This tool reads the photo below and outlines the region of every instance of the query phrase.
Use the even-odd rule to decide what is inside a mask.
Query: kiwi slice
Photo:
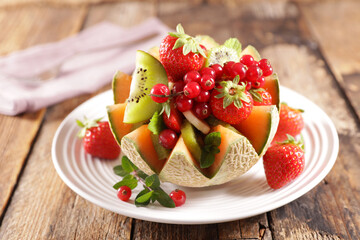
[[[190,123],[190,122],[184,119],[181,129],[181,134],[183,138],[185,144],[191,154],[198,163],[200,163],[201,155],[201,149],[199,141],[194,128],[193,127]]]
[[[161,83],[167,85],[168,81],[166,72],[162,64],[154,57],[148,53],[138,50],[136,53],[136,67],[133,73],[132,78],[130,89],[130,94],[127,100],[127,104],[124,115],[124,123],[136,123],[150,119],[155,112],[161,110],[161,105],[153,101],[149,95],[151,88],[156,84]]]
[[[170,154],[171,151],[170,150],[163,147],[159,142],[159,136],[152,133],[150,134],[153,145],[156,152],[159,160],[166,160]]]
[[[214,64],[219,64],[223,66],[226,62],[231,61],[238,62],[240,58],[241,46],[241,44],[238,39],[234,38],[230,38],[222,45],[211,49],[208,54],[208,57],[205,64],[206,66],[210,66]]]

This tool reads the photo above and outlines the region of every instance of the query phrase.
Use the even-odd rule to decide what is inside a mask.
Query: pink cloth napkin
[[[158,46],[167,33],[171,30],[156,18],[151,18],[139,25],[128,29],[106,22],[100,23],[83,31],[76,35],[54,43],[40,45],[0,58],[0,114],[15,115],[23,112],[34,111],[81,94],[93,92],[112,81],[114,73],[119,70],[130,74],[134,67],[136,50],[148,50],[154,46]],[[49,80],[29,80],[29,78],[37,78],[38,74],[61,65],[61,69],[56,78]]]

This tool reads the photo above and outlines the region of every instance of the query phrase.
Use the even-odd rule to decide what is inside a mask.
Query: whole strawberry
[[[302,141],[298,142],[291,136],[287,134],[287,140],[284,141],[271,146],[263,157],[263,162],[266,178],[269,186],[274,189],[278,189],[284,186],[292,181],[299,176],[302,172],[304,168],[305,163],[303,145]]]
[[[197,39],[185,34],[184,30],[180,24],[178,24],[176,30],[178,31],[175,33],[169,33],[169,35],[164,38],[160,45],[159,52],[160,56],[160,60],[164,67],[168,75],[168,79],[175,82],[183,79],[184,75],[192,70],[196,71],[200,70],[204,63],[206,57],[205,50],[206,50],[204,46],[200,45]]]
[[[246,119],[250,114],[252,110],[253,106],[253,100],[249,92],[245,88],[245,84],[239,85],[239,76],[237,76],[231,81],[222,81],[219,86],[212,91],[210,99],[210,104],[213,115],[217,118],[228,123],[233,124],[237,124]]]
[[[250,89],[249,92],[253,98],[254,102],[254,106],[259,106],[272,105],[272,97],[270,93],[261,88],[257,89]]]
[[[281,103],[280,114],[280,119],[277,131],[275,136],[273,142],[279,142],[283,141],[287,139],[287,134],[288,134],[295,137],[295,136],[299,135],[302,130],[304,127],[304,121],[302,116],[303,110],[291,108],[287,104],[283,103]]]
[[[119,156],[120,152],[120,148],[114,138],[112,133],[108,122],[99,122],[102,119],[90,120],[85,117],[83,122],[77,120],[77,124],[83,128],[79,131],[78,136],[82,138],[83,146],[86,152],[95,157],[106,159],[111,159],[109,160],[115,159]]]

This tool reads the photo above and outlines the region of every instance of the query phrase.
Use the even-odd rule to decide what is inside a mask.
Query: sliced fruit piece
[[[212,178],[208,185],[216,185],[224,183],[229,181],[240,176],[249,170],[259,159],[258,155],[253,147],[246,137],[231,130],[221,125],[218,125],[212,129],[212,132],[220,132],[221,136],[221,143],[219,147],[220,151],[219,153],[215,155],[215,160],[213,164],[208,168],[203,170],[205,173],[205,175]]]
[[[170,114],[169,118],[165,112],[162,115],[165,125],[170,129],[174,130],[175,132],[180,133],[181,129],[182,121],[183,123],[183,118],[182,114],[178,111],[173,103],[171,103],[170,106]]]
[[[150,54],[158,60],[160,61],[159,51],[159,47],[157,46],[155,46],[151,48],[148,50],[149,55]]]
[[[252,45],[248,45],[240,54],[240,58],[244,55],[251,55],[254,59],[256,61],[260,61],[261,59],[261,57],[259,53]]]
[[[170,150],[163,147],[159,142],[159,136],[152,133],[151,132],[151,137],[154,148],[157,154],[159,160],[163,161],[167,159],[170,154],[171,151]]]
[[[206,67],[216,64],[220,64],[222,67],[226,62],[231,61],[238,62],[240,58],[236,50],[222,45],[223,46],[216,47],[211,49],[208,53],[208,57],[204,65]]]
[[[206,121],[211,127],[214,127],[220,125],[233,131],[236,133],[240,134],[240,132],[231,125],[230,124],[225,122],[218,119],[213,116],[211,116],[207,118]]]
[[[265,83],[263,87],[262,88],[269,92],[272,97],[272,104],[277,106],[278,111],[280,111],[280,85],[278,75],[275,73],[273,73],[273,74],[267,77],[265,77]]]
[[[197,137],[194,129],[190,122],[186,120],[185,119],[183,125],[182,123],[181,131],[182,137],[187,147],[191,154],[198,163],[200,163],[201,153],[201,148]]]
[[[218,47],[219,45],[213,38],[207,35],[197,35],[196,38],[197,39],[199,40],[201,45],[205,46],[205,48],[209,50],[215,47]]]
[[[180,135],[179,139],[169,158],[166,162],[159,175],[160,180],[173,183],[182,186],[194,187],[198,187],[207,186],[209,179],[202,174],[199,169],[198,163],[192,156],[190,152],[186,146],[182,135]]]
[[[124,114],[127,103],[125,102],[126,103],[121,103],[109,106],[107,106],[107,111],[110,127],[115,138],[119,145],[121,141],[122,137],[129,133],[134,129],[134,125],[132,124],[128,124],[123,122]]]
[[[194,125],[194,127],[200,131],[205,134],[208,134],[210,130],[210,127],[205,121],[198,118],[193,114],[191,110],[183,112],[183,114],[188,121],[193,125]]]
[[[131,82],[131,76],[127,74],[120,71],[119,71],[114,75],[112,83],[112,87],[114,99],[114,103],[116,104],[125,102],[129,95]]]
[[[148,128],[148,125],[142,125],[142,126],[131,132],[123,137],[121,141],[121,148],[123,153],[139,168],[146,173],[150,175],[154,173],[159,174],[165,162],[158,159],[158,156],[154,147],[151,137],[151,132]]]
[[[260,157],[265,153],[275,135],[278,126],[279,120],[279,114],[276,105],[271,105],[269,106],[254,106],[252,111],[249,117],[245,120],[238,124],[233,126],[250,141],[252,145]]]
[[[128,103],[126,107],[124,118],[124,123],[135,123],[143,121],[150,119],[155,112],[160,110],[161,105],[154,102],[149,95],[151,88],[156,84],[161,83],[167,85],[168,82],[166,73],[164,68],[160,62],[155,58],[149,54],[145,52],[138,50],[136,54],[136,67],[132,77],[132,80],[130,90],[130,95],[127,101]]]

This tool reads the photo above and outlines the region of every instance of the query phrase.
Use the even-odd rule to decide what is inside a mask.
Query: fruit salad
[[[138,168],[147,175],[157,175],[161,181],[174,183],[180,186],[201,187],[222,184],[237,178],[248,171],[266,152],[273,140],[279,123],[280,95],[279,80],[269,61],[261,57],[257,50],[250,45],[243,48],[238,39],[230,38],[221,45],[209,36],[189,36],[179,24],[175,32],[169,33],[158,46],[151,49],[147,52],[138,50],[136,54],[136,67],[131,77],[118,71],[113,81],[114,105],[106,107],[112,132],[124,155]],[[124,95],[129,97],[124,100]]]

